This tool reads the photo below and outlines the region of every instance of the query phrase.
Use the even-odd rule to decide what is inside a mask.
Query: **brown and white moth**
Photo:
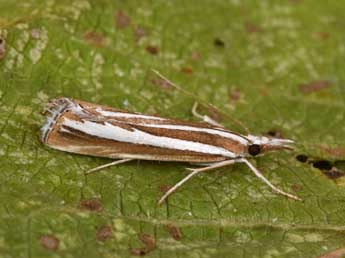
[[[227,130],[207,117],[203,117],[206,122],[197,123],[135,113],[64,97],[61,97],[51,100],[45,113],[47,117],[46,123],[42,128],[42,142],[52,148],[68,152],[116,159],[116,161],[96,168],[90,171],[91,172],[99,169],[133,160],[149,160],[187,162],[201,165],[203,167],[188,169],[192,172],[167,191],[159,201],[160,204],[173,192],[193,176],[201,172],[237,163],[245,163],[252,172],[276,192],[295,200],[301,200],[296,196],[285,192],[277,188],[256,169],[247,159],[269,151],[288,149],[293,140],[270,138],[262,136],[243,135]]]

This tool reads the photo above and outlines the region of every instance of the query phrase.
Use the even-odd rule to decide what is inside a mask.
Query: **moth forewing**
[[[246,152],[248,140],[244,137],[214,126],[203,123],[195,123],[133,113],[118,109],[93,104],[82,101],[65,98],[59,98],[52,101],[46,124],[42,129],[42,139],[45,144],[53,148],[80,154],[113,158],[134,158],[152,160],[199,162],[215,162],[242,155]]]
[[[250,135],[244,136],[225,129],[215,124],[190,122],[130,112],[123,110],[72,99],[63,97],[54,99],[50,102],[46,111],[47,119],[45,124],[42,128],[42,142],[52,148],[64,151],[86,155],[103,157],[122,160],[111,164],[117,164],[136,159],[147,160],[176,161],[205,164],[205,168],[193,170],[191,175],[177,184],[162,197],[161,202],[170,194],[195,174],[204,171],[239,162],[245,163],[252,171],[275,191],[294,199],[299,198],[282,191],[273,186],[266,178],[247,161],[245,157],[255,156],[266,151],[286,148],[292,141],[280,139],[270,139],[266,137],[259,137]]]

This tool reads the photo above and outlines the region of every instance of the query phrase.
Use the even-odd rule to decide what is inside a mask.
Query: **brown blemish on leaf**
[[[0,39],[0,60],[4,58],[6,54],[6,44],[5,39],[1,38]]]
[[[329,87],[333,84],[332,83],[328,81],[322,80],[318,80],[320,81],[314,81],[310,83],[306,84],[300,84],[299,87],[300,91],[305,94],[309,94],[313,92],[316,92]]]
[[[84,34],[84,40],[90,44],[97,47],[102,47],[104,44],[104,37],[101,33],[94,31],[89,31]]]
[[[166,228],[169,234],[172,238],[176,240],[180,240],[182,237],[182,233],[180,229],[180,228],[177,227],[172,224],[168,224],[167,223]]]
[[[115,24],[118,29],[124,29],[131,25],[131,18],[127,15],[121,10],[120,10],[116,12],[114,16],[114,20]]]
[[[250,22],[246,22],[245,24],[245,28],[246,32],[250,34],[252,33],[256,33],[264,31],[262,29],[262,28],[255,24]]]
[[[156,247],[156,241],[151,235],[142,233],[138,235],[139,240],[141,241],[144,246],[145,247],[137,248],[132,248],[130,249],[130,253],[137,256],[143,256],[154,250]]]
[[[345,248],[341,248],[336,250],[335,250],[328,253],[322,255],[317,258],[341,258],[345,256]]]
[[[152,45],[147,45],[145,49],[146,49],[147,52],[153,55],[155,55],[159,54],[160,50],[159,47]]]
[[[134,35],[135,42],[136,41],[138,41],[144,37],[148,35],[148,30],[145,28],[138,25],[138,26],[135,27],[133,31]]]
[[[182,73],[187,74],[192,74],[193,73],[193,69],[190,67],[182,67],[181,70]]]
[[[329,147],[325,145],[319,145],[318,147],[320,148],[323,153],[330,155],[335,158],[340,158],[344,159],[345,157],[345,147]]]
[[[113,237],[113,234],[111,226],[107,225],[106,225],[97,229],[96,235],[96,239],[99,241],[105,242]]]
[[[85,199],[80,201],[79,206],[80,209],[85,210],[96,212],[102,211],[103,207],[103,206],[100,199],[96,198],[93,198],[89,199]]]
[[[158,79],[152,79],[151,82],[156,86],[160,87],[161,89],[168,90],[172,89],[173,87],[168,81],[161,78],[156,78]]]
[[[221,39],[219,38],[215,38],[213,42],[213,44],[217,47],[223,47],[221,48],[225,47],[225,42]]]
[[[42,247],[48,250],[55,251],[57,250],[59,246],[59,242],[60,242],[58,238],[57,239],[54,235],[48,234],[47,235],[43,235],[39,238],[39,242]]]

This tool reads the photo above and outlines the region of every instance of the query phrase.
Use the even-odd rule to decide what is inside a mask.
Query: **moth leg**
[[[260,171],[251,164],[247,159],[241,158],[242,159],[238,159],[237,162],[245,163],[252,171],[255,175],[263,181],[274,191],[278,193],[291,199],[302,201],[302,199],[296,196],[285,192],[281,190],[276,187],[266,178],[262,175]]]
[[[220,127],[224,127],[224,126],[214,120],[213,119],[206,115],[202,115],[197,112],[198,102],[195,102],[192,108],[192,114],[196,117],[204,121],[205,122],[210,124],[214,126]]]
[[[108,167],[120,164],[134,160],[132,159],[121,159],[119,160],[118,160],[102,165],[89,170],[86,173],[85,171],[85,175],[87,175],[95,172]]]
[[[190,174],[185,177],[171,188],[162,196],[158,202],[159,205],[163,203],[167,198],[170,195],[177,190],[177,189],[191,178],[201,172],[208,171],[213,169],[222,167],[233,164],[237,162],[237,160],[228,160],[224,161],[218,162],[206,167],[199,168],[193,169],[195,168],[186,168],[191,171],[192,171]]]

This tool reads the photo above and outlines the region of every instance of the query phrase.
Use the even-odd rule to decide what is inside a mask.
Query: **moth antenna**
[[[238,120],[234,118],[233,118],[226,113],[218,109],[218,108],[204,100],[199,97],[191,92],[174,83],[167,78],[158,71],[154,69],[152,69],[150,70],[162,79],[166,81],[172,86],[185,94],[195,99],[203,105],[209,108],[215,109],[218,112],[234,123],[238,126],[242,128],[247,134],[251,134],[250,133],[247,127],[246,127]]]

